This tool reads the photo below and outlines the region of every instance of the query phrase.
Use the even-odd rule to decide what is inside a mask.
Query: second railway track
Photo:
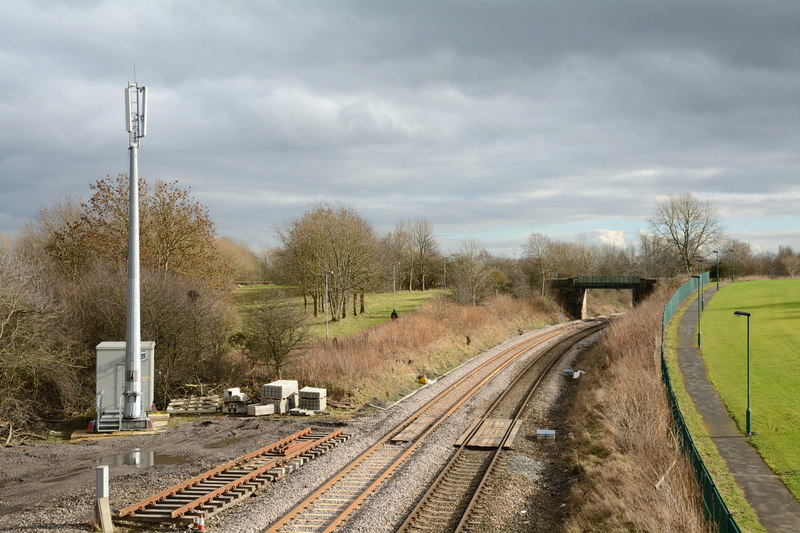
[[[449,532],[466,531],[474,520],[474,514],[481,489],[489,477],[502,451],[514,437],[520,416],[545,375],[568,349],[605,326],[601,324],[578,332],[548,349],[530,362],[527,366],[494,402],[483,417],[472,425],[462,437],[458,449],[402,524],[398,531],[402,533],[432,531],[444,533]]]

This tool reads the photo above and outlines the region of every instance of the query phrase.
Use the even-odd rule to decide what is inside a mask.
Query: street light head
[[[335,273],[333,272],[335,271],[331,270],[327,272],[327,274],[331,274],[331,275]]]
[[[698,275],[691,275],[691,278],[699,279],[701,277]]]
[[[750,317],[751,315],[751,313],[743,311],[734,311],[734,315],[739,316],[745,316]]]
[[[714,253],[718,254],[719,252],[716,250],[714,250],[710,253]]]

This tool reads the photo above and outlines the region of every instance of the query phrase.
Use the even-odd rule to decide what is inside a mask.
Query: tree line
[[[175,181],[140,181],[141,313],[142,339],[157,342],[155,389],[160,408],[170,398],[253,377],[256,366],[271,362],[273,375],[281,375],[284,355],[303,349],[308,317],[322,314],[326,293],[333,321],[365,313],[365,294],[393,290],[442,290],[446,285],[448,296],[464,305],[477,305],[493,294],[504,293],[520,298],[545,295],[548,278],[581,275],[640,275],[659,278],[711,269],[719,258],[721,276],[794,275],[800,270],[800,258],[788,245],[775,254],[755,254],[747,243],[727,238],[714,207],[687,194],[659,199],[638,244],[624,248],[554,240],[541,233],[531,233],[515,258],[493,256],[474,239],[464,239],[455,250],[443,252],[431,223],[425,218],[398,222],[392,230],[382,235],[349,205],[321,203],[275,227],[279,247],[253,252],[246,244],[218,236],[208,209]],[[85,203],[67,198],[45,209],[13,239],[0,241],[0,423],[35,427],[37,422],[89,412],[94,404],[95,347],[102,341],[125,339],[127,234],[127,176],[101,178],[90,186],[91,196]],[[252,313],[237,314],[232,292],[238,283],[268,283],[282,284],[303,303],[298,310],[281,297],[260,301]]]

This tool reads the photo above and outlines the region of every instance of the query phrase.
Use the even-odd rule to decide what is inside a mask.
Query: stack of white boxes
[[[298,405],[298,380],[279,380],[274,382],[262,385],[261,390],[261,403],[267,405],[273,405],[275,414],[284,414]]]
[[[326,388],[315,388],[307,386],[299,390],[299,408],[317,412],[326,410]]]
[[[225,390],[223,397],[223,403],[228,414],[246,414],[247,410],[247,403],[248,394],[241,392],[239,388],[230,388]]]

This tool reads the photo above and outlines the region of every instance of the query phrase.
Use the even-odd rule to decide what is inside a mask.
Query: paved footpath
[[[686,389],[707,427],[710,435],[738,485],[743,489],[745,497],[755,511],[759,521],[769,533],[800,533],[800,504],[747,441],[728,414],[720,397],[708,379],[705,366],[697,346],[697,299],[683,315],[678,326],[678,363],[684,378]],[[703,290],[706,304],[716,291],[712,284]]]

